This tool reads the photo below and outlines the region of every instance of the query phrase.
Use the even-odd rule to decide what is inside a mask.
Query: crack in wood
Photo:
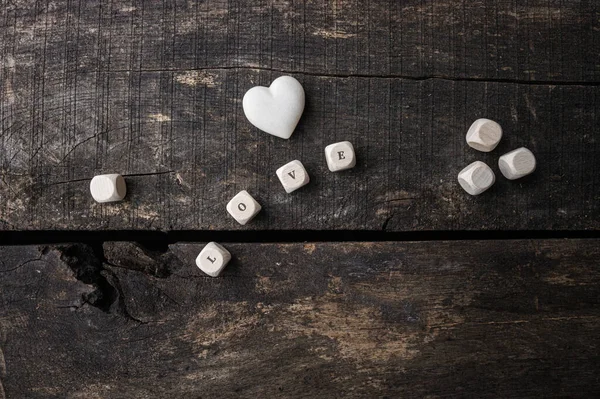
[[[124,177],[140,177],[147,176],[160,175],[173,173],[177,172],[174,170],[167,170],[169,171],[151,172],[145,173],[127,174],[123,174]]]
[[[124,73],[163,73],[161,72],[178,73],[204,71],[215,71],[244,70],[274,72],[285,74],[329,78],[337,78],[346,79],[350,78],[373,79],[395,79],[415,81],[444,80],[442,81],[463,82],[500,83],[523,85],[546,86],[582,86],[593,87],[600,86],[600,81],[587,81],[545,80],[531,80],[503,78],[454,77],[447,75],[433,75],[416,76],[400,74],[381,74],[377,75],[348,73],[346,74],[334,73],[310,72],[306,71],[266,67],[246,66],[216,66],[214,67],[186,68],[155,68],[133,69],[118,69],[110,70],[96,71],[94,72],[103,74]]]
[[[148,323],[132,316],[127,308],[124,294],[118,278],[112,271],[104,267],[105,261],[103,253],[102,246],[93,246],[82,244],[72,244],[68,245],[58,246],[57,249],[61,254],[61,260],[70,267],[73,272],[76,279],[86,284],[95,286],[95,290],[89,294],[84,294],[82,297],[83,303],[76,310],[86,303],[107,313],[115,313],[142,325]]]
[[[125,174],[121,175],[124,177],[139,177],[168,174],[173,173],[177,171],[171,170],[170,171],[152,172],[145,173]],[[89,181],[93,178],[82,178],[78,179],[75,179],[57,182],[55,182],[44,185],[46,187],[54,186],[58,185],[74,183],[86,181]]]
[[[42,259],[42,255],[39,255],[41,256],[35,259],[30,259],[25,261],[10,269],[2,270],[0,270],[0,273],[8,273],[16,270],[30,263],[39,261],[43,261]]]

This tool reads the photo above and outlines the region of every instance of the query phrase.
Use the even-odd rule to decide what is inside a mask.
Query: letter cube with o
[[[294,160],[276,170],[276,174],[284,188],[287,193],[290,193],[300,188],[309,183],[310,179],[308,174],[302,163],[298,160]]]
[[[203,272],[212,277],[218,277],[227,264],[231,259],[231,255],[229,251],[222,246],[214,242],[210,242],[205,246],[196,259],[196,264]]]
[[[247,191],[243,190],[234,197],[227,205],[227,210],[236,221],[242,225],[246,224],[254,218],[261,210],[261,206]]]
[[[327,163],[329,170],[333,172],[340,171],[352,168],[356,165],[356,158],[354,149],[352,144],[346,140],[342,142],[336,143],[329,145],[325,148],[325,152]]]

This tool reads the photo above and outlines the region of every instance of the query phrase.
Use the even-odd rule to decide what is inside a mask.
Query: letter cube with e
[[[212,277],[218,277],[227,264],[231,259],[231,255],[229,251],[222,246],[214,242],[210,242],[205,246],[196,259],[196,264],[203,272]]]
[[[356,165],[356,158],[354,149],[352,144],[347,141],[336,143],[329,145],[324,149],[329,170],[333,172],[344,170],[352,168]]]
[[[261,210],[261,206],[247,191],[243,190],[234,197],[227,205],[227,210],[236,221],[242,225],[246,224],[254,218]]]
[[[105,175],[98,175],[93,178],[90,183],[90,193],[96,202],[103,203],[119,201],[123,200],[126,194],[126,184],[124,178],[119,174],[107,174]]]
[[[310,179],[308,174],[302,163],[298,160],[294,160],[276,170],[276,173],[284,188],[287,193],[290,193],[300,188],[309,183]]]

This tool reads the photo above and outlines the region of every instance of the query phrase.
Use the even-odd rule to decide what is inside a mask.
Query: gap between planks
[[[322,231],[268,230],[225,231],[185,231],[181,230],[165,231],[108,230],[104,231],[62,231],[0,231],[0,245],[36,245],[75,242],[94,244],[119,241],[144,243],[149,246],[166,249],[170,245],[183,242],[205,242],[214,241],[224,243],[294,243],[317,242],[408,242],[431,241],[467,241],[504,240],[561,239],[600,239],[600,231],[585,230],[581,231],[438,231],[404,232],[332,230]]]

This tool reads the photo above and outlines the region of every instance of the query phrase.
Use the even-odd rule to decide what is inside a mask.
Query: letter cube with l
[[[350,142],[346,141],[341,142],[328,145],[325,149],[325,153],[328,167],[330,171],[334,172],[353,168],[356,164],[356,158],[353,146]]]
[[[227,205],[227,210],[236,221],[242,225],[246,224],[254,218],[261,210],[261,206],[247,191],[243,190],[234,197]]]
[[[276,173],[284,188],[287,193],[290,193],[300,188],[309,183],[310,179],[308,174],[302,163],[298,160],[294,160],[276,170]]]
[[[205,246],[196,259],[196,264],[203,272],[212,277],[218,277],[227,264],[231,259],[231,255],[229,251],[222,246],[214,242],[210,242]]]

